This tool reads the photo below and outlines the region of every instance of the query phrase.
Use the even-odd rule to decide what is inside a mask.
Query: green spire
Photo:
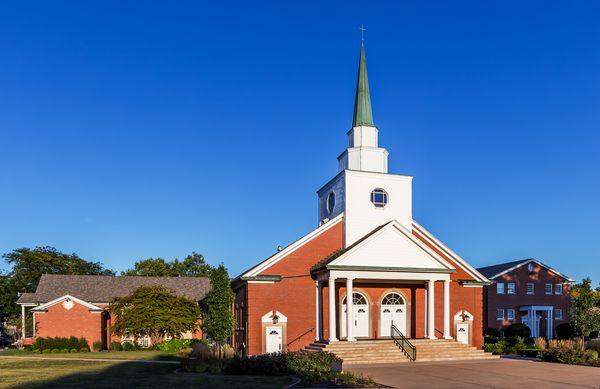
[[[370,95],[367,72],[365,48],[361,46],[358,75],[353,118],[353,127],[360,126],[374,126],[371,106]]]

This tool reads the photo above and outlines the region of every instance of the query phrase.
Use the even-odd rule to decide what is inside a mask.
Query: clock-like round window
[[[327,198],[327,211],[330,213],[332,213],[334,209],[335,203],[335,196],[334,192],[330,192]]]
[[[374,207],[383,208],[388,202],[388,195],[386,191],[380,188],[375,188],[371,193],[371,202],[376,206]]]

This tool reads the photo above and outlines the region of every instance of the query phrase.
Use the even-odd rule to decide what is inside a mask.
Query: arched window
[[[404,300],[400,294],[398,293],[393,292],[388,294],[383,298],[382,305],[402,305],[404,304]]]
[[[362,294],[355,292],[353,294],[353,305],[368,305],[367,299]],[[345,296],[342,301],[342,304],[346,304],[346,296]]]

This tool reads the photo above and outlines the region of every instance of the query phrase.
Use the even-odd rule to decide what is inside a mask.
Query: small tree
[[[211,284],[211,289],[201,304],[203,305],[202,326],[204,331],[209,338],[221,345],[233,334],[234,322],[232,311],[232,306],[234,299],[234,294],[230,286],[230,281],[227,270],[222,263],[219,267],[212,269],[210,274]]]
[[[578,335],[582,337],[589,336],[590,332],[600,329],[600,308],[598,308],[598,302],[599,298],[597,293],[591,287],[592,283],[590,278],[586,278],[579,284],[575,284],[571,291],[571,324]]]
[[[196,330],[198,326],[198,320],[200,316],[200,309],[197,303],[191,300],[175,295],[173,291],[162,286],[141,286],[129,295],[115,300],[110,306],[110,311],[117,318],[112,328],[113,333],[119,336],[131,336],[136,337],[149,336],[153,344],[160,343],[168,335],[175,338],[180,337],[183,332]]]

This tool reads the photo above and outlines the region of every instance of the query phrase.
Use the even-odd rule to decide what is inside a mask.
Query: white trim
[[[534,263],[538,264],[539,266],[543,267],[561,277],[569,282],[574,282],[575,280],[570,278],[554,269],[534,259],[529,259],[499,273],[489,278],[493,279],[512,271],[520,267],[528,264],[533,262]]]
[[[442,273],[423,273],[413,272],[409,273],[393,272],[371,271],[357,271],[335,270],[330,270],[329,273],[330,277],[334,277],[336,279],[344,279],[350,277],[356,279],[392,280],[413,281],[427,281],[431,280],[438,281],[450,280],[450,275]]]
[[[455,270],[453,266],[443,258],[431,249],[415,236],[407,229],[397,221],[393,220],[373,234],[356,245],[349,250],[345,252],[327,265],[336,265],[346,257],[351,255],[355,252],[359,250],[371,240],[374,239],[389,229],[395,228],[419,248],[444,267],[450,270]]]
[[[490,282],[490,280],[484,276],[462,258],[456,253],[449,248],[440,241],[432,234],[422,226],[414,220],[412,222],[414,228],[425,238],[429,241],[434,244],[443,252],[451,258],[455,262],[464,270],[472,276],[479,281],[484,282]]]
[[[273,284],[276,282],[274,281],[256,281],[248,280],[247,282],[250,284]]]
[[[42,311],[67,299],[70,299],[75,302],[88,308],[92,311],[104,312],[103,308],[97,306],[80,299],[67,294],[67,295],[62,296],[51,301],[38,306],[31,311]]]
[[[299,239],[271,257],[242,274],[239,278],[244,277],[251,277],[257,275],[266,269],[273,265],[305,244],[339,223],[343,218],[343,212],[330,221],[320,226],[306,235]]]
[[[273,323],[272,319],[276,314],[278,317],[278,323],[287,323],[287,317],[280,312],[276,310],[273,310],[266,313],[266,314],[262,316],[261,321],[263,323]]]

